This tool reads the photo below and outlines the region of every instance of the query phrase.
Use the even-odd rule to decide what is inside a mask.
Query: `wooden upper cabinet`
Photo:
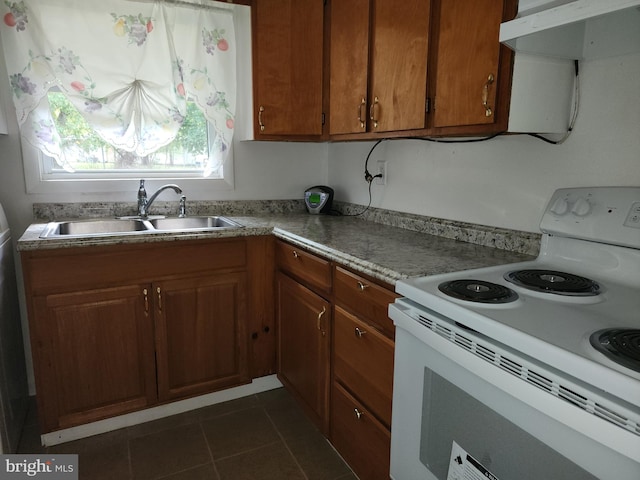
[[[372,49],[370,75],[369,118],[371,131],[376,132],[396,131],[425,128],[426,122],[427,62],[429,43],[430,0],[406,0],[400,3],[394,0],[375,0],[372,15]]]
[[[323,129],[322,109],[323,93],[323,28],[324,0],[256,0],[253,7],[254,121],[255,136],[257,140],[271,137],[321,136]]]
[[[427,61],[429,42],[430,0],[406,0],[400,5],[392,0],[332,0],[330,15],[330,112],[329,133],[334,135],[364,132],[387,132],[426,128]]]
[[[256,0],[253,9],[254,122],[256,139],[293,140],[352,139],[415,136],[483,135],[505,131],[508,122],[513,52],[499,43],[500,23],[515,17],[517,0],[462,0],[449,2],[442,0],[327,0],[326,14],[323,0]],[[323,126],[324,113],[328,113],[328,128]]]
[[[434,2],[434,38],[432,48],[433,91],[434,97],[433,124],[434,128],[455,126],[490,125],[501,121],[505,126],[508,113],[505,109],[499,111],[498,100],[507,101],[499,96],[500,88],[508,91],[509,83],[504,81],[509,79],[511,54],[499,44],[499,28],[504,15],[509,15],[514,6],[512,1],[480,0],[458,0],[454,2],[438,0]]]
[[[367,130],[368,104],[369,31],[370,25],[370,0],[333,0],[331,4],[330,19],[330,71],[329,90],[330,94],[329,111],[329,134],[343,134],[364,132]]]

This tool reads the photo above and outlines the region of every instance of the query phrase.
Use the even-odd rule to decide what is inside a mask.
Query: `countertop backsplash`
[[[373,208],[369,207],[360,217],[364,220],[414,231],[500,249],[537,256],[540,246],[541,234],[507,229],[444,219],[418,215],[395,211]],[[366,209],[362,205],[343,203],[338,203],[336,207],[343,215],[356,215]]]
[[[187,215],[214,215],[235,216],[298,213],[304,213],[305,209],[303,200],[261,200],[239,201],[200,201],[187,199],[186,208]],[[136,215],[137,207],[136,202],[88,202],[84,203],[33,203],[33,210],[34,221],[44,222],[85,218],[123,217]],[[176,216],[178,212],[178,201],[159,201],[154,203],[150,215]]]

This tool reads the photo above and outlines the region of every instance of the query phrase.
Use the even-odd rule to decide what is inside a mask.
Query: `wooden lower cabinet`
[[[356,273],[323,258],[284,241],[277,241],[275,250],[276,264],[276,320],[278,331],[278,377],[361,480],[389,479],[389,474],[395,328],[387,313],[388,306],[397,297],[391,286]]]
[[[155,297],[154,308],[157,365],[158,395],[160,401],[175,399],[210,392],[225,387],[249,382],[247,355],[247,337],[245,325],[246,281],[244,273],[229,273],[213,276],[205,276],[154,283],[152,290]]]
[[[328,426],[329,381],[331,306],[329,302],[292,278],[282,273],[278,273],[276,291],[276,319],[278,331],[278,376],[284,385],[297,399],[308,415],[321,431],[327,434]]]
[[[330,438],[336,449],[345,458],[360,480],[389,479],[390,435],[392,404],[395,328],[387,313],[388,306],[396,297],[391,286],[382,284],[339,266],[334,267],[334,310],[333,327],[331,417]]]
[[[47,397],[39,399],[39,414],[45,431],[68,427],[147,407],[156,401],[155,365],[153,332],[153,320],[145,309],[142,284],[122,287],[38,296],[34,300],[35,314],[39,321],[35,324],[37,329],[31,333],[38,341],[33,347],[39,380],[38,395]]]
[[[331,407],[331,442],[337,450],[354,471],[360,480],[388,480],[390,467],[390,431],[376,419],[374,415],[369,411],[344,388],[335,381],[332,386]]]
[[[158,404],[202,394],[251,382],[252,372],[272,372],[275,364],[275,334],[273,327],[272,274],[261,276],[261,269],[273,269],[273,243],[262,239],[233,238],[133,245],[97,246],[22,252],[22,257],[41,432],[45,433],[143,409]],[[260,259],[258,268],[248,265],[248,259]],[[254,350],[261,353],[255,361],[250,355]]]

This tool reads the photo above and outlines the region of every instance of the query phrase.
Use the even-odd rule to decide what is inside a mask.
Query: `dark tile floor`
[[[356,480],[355,476],[318,430],[306,417],[288,393],[282,388],[254,395],[77,441],[46,448],[40,446],[35,415],[30,415],[21,440],[19,453],[79,453],[79,471],[81,480],[272,480],[298,479],[303,480]]]

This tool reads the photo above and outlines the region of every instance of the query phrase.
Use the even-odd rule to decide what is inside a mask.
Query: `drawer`
[[[334,344],[333,355],[334,377],[351,391],[353,395],[361,401],[389,428],[391,423],[391,414],[393,379],[394,349],[394,342],[354,316],[337,306],[334,318]]]
[[[368,322],[372,322],[378,328],[393,338],[395,334],[395,328],[392,321],[388,316],[388,305],[398,297],[394,292],[382,287],[371,281],[340,267],[335,268],[335,299],[337,304],[346,308]]]
[[[331,275],[331,266],[330,262],[307,252],[299,248],[281,241],[276,242],[276,261],[279,269],[288,273],[310,286],[314,286],[325,291],[330,291],[332,282]]]
[[[389,480],[390,452],[390,431],[377,421],[363,406],[338,384],[334,382],[332,390],[331,419],[331,442],[336,449],[353,470],[360,480]]]

